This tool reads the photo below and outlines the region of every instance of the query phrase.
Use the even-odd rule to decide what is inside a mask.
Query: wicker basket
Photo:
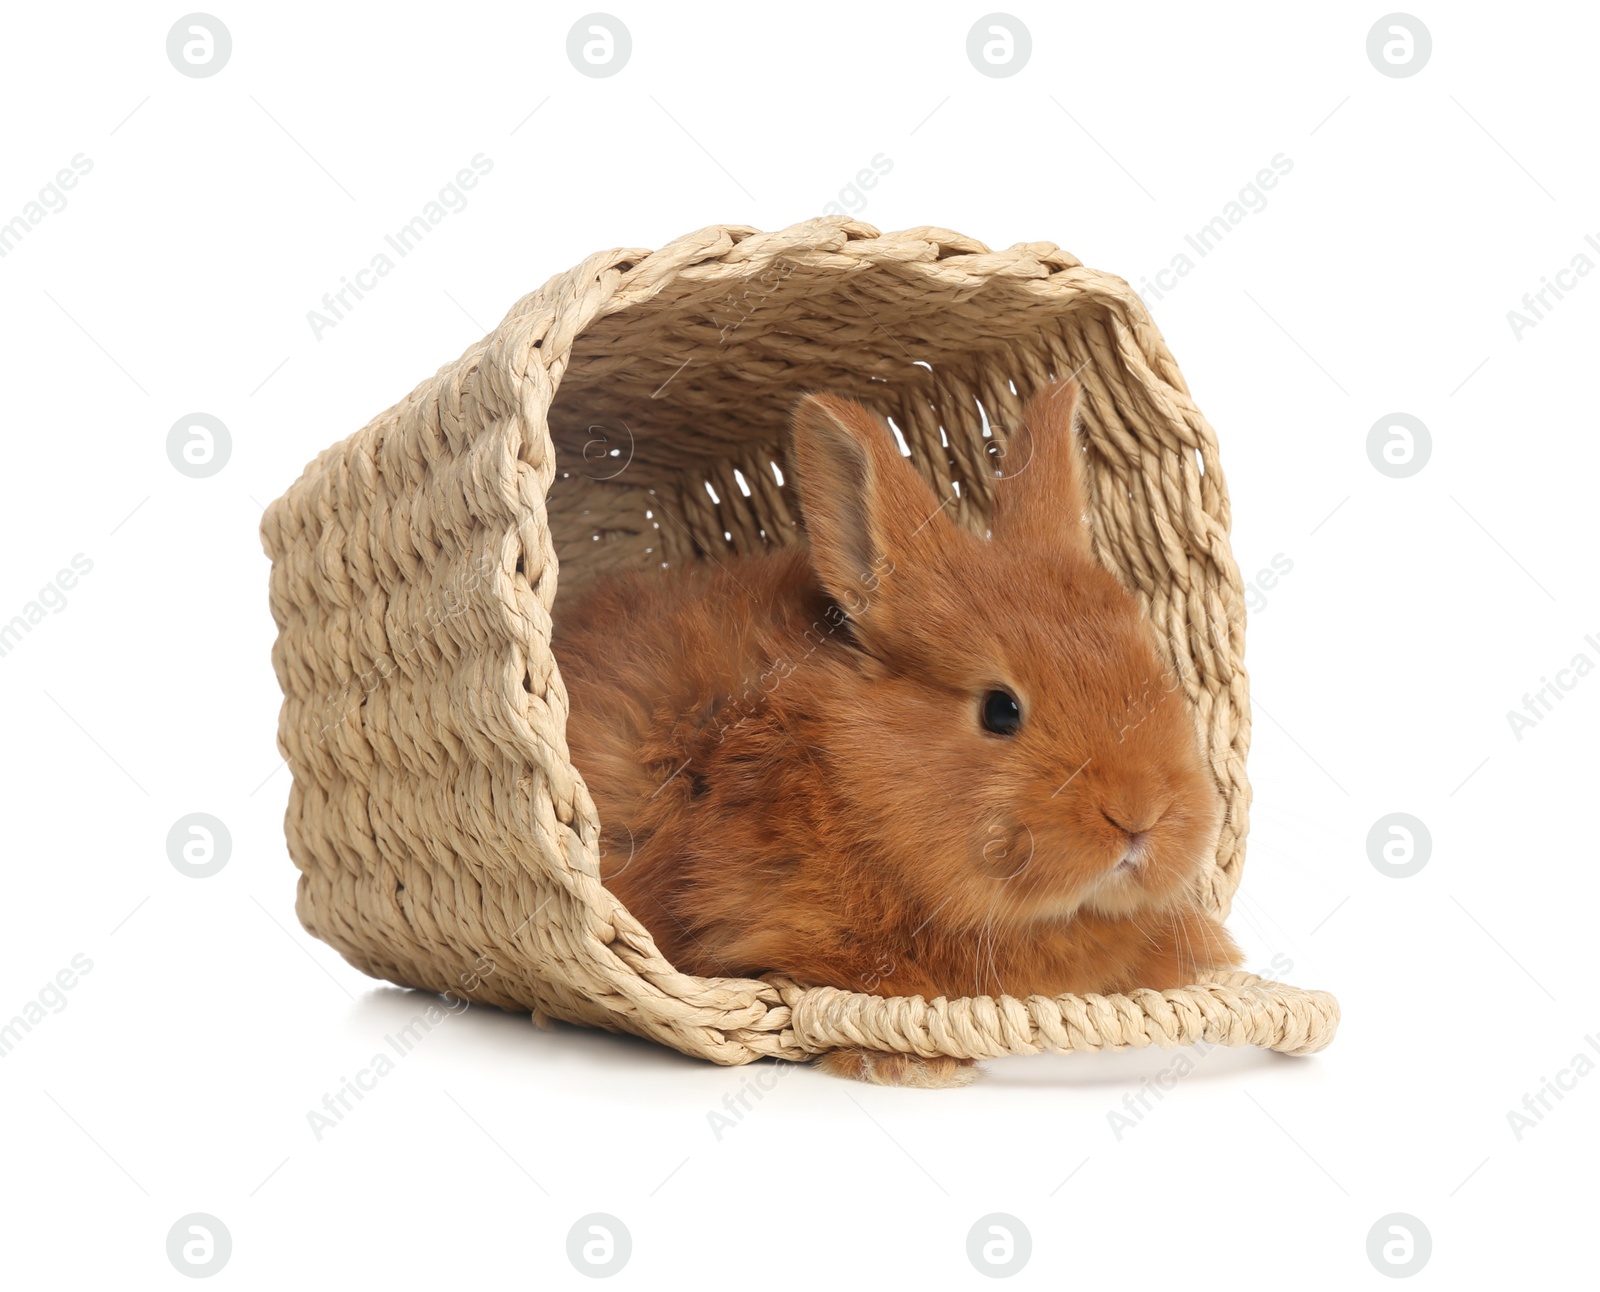
[[[1334,998],[1231,972],[1180,990],[1062,998],[889,999],[773,980],[707,979],[678,973],[599,879],[597,811],[567,749],[568,698],[550,650],[553,613],[574,587],[603,571],[726,558],[795,539],[797,506],[778,459],[788,413],[800,392],[828,388],[890,415],[924,475],[963,523],[982,526],[990,500],[986,449],[1049,374],[1078,373],[1097,555],[1141,600],[1184,687],[1228,813],[1206,889],[1212,910],[1224,917],[1240,878],[1249,794],[1244,765],[1250,732],[1240,579],[1228,545],[1229,507],[1214,437],[1142,304],[1123,280],[1093,271],[1047,242],[997,252],[941,228],[886,235],[851,219],[830,217],[773,233],[713,226],[652,251],[602,251],[518,302],[495,331],[354,435],[322,453],[262,520],[278,634],[273,660],[284,697],[278,743],[294,777],[285,824],[303,925],[365,972],[400,984],[639,1035],[727,1065],[767,1056],[800,1060],[841,1045],[964,1057],[1207,1041],[1308,1054],[1330,1042],[1339,1016]]]

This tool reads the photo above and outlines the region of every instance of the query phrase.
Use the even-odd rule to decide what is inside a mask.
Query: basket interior
[[[797,537],[798,504],[783,455],[788,417],[801,394],[822,389],[850,395],[889,420],[905,452],[960,523],[982,529],[988,518],[994,452],[1032,388],[1054,373],[1073,371],[1059,302],[1045,302],[1004,278],[946,284],[893,262],[847,272],[821,256],[781,258],[743,280],[682,274],[656,296],[600,317],[576,341],[548,418],[558,465],[548,502],[564,592],[605,570],[667,567],[690,560],[750,554]]]

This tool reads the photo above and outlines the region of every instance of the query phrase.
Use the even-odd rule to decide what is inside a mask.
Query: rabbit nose
[[[1130,824],[1102,808],[1102,815],[1109,823],[1129,836],[1134,843],[1139,842],[1157,822],[1161,814],[1159,812],[1148,814],[1149,818],[1144,824],[1136,825]],[[1122,816],[1126,817],[1130,815],[1123,812]]]

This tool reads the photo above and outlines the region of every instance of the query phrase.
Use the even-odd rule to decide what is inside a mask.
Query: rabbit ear
[[[1086,521],[1087,495],[1083,480],[1084,462],[1073,426],[1080,388],[1071,379],[1044,386],[1027,402],[1019,425],[1006,443],[999,477],[995,483],[991,535],[996,541],[1035,547],[1059,545],[1062,541],[1085,552],[1089,551],[1089,533]]]
[[[825,591],[856,619],[862,617],[880,579],[905,561],[911,547],[927,545],[952,524],[934,493],[898,451],[884,422],[859,404],[831,393],[806,396],[795,409],[793,451],[802,508],[816,573]]]

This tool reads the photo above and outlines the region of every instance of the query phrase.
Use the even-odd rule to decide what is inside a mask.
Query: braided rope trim
[[[790,1009],[790,1032],[783,1037],[812,1056],[842,1046],[933,1056],[985,1059],[1013,1055],[1196,1045],[1255,1046],[1291,1055],[1318,1053],[1333,1041],[1341,1015],[1336,998],[1326,992],[1305,990],[1242,972],[1211,974],[1196,985],[1165,991],[1141,990],[1112,995],[940,998],[928,1002],[920,997],[882,998],[828,988],[805,989],[779,977],[771,980]]]

